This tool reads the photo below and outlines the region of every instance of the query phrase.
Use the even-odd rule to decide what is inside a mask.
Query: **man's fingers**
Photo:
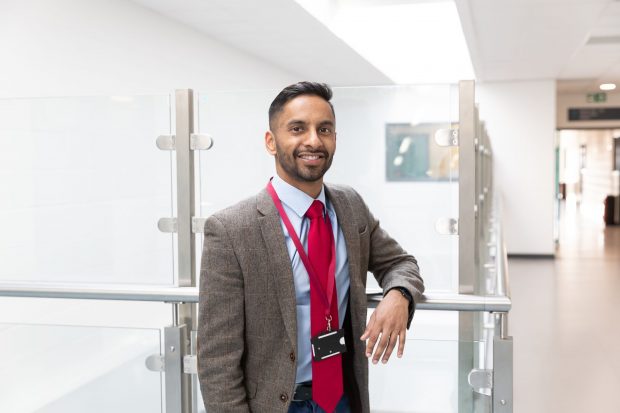
[[[375,321],[375,317],[374,312],[371,316],[366,328],[363,334],[360,338],[361,340],[365,340],[369,338],[371,330],[373,326]]]
[[[392,332],[389,337],[389,341],[385,352],[382,358],[382,363],[387,363],[392,353],[398,339],[399,335],[397,332]]]
[[[399,345],[397,355],[399,358],[403,356],[405,344],[406,336],[406,330],[402,330],[399,335]]]
[[[370,334],[367,344],[366,349],[366,357],[370,357],[372,355],[375,344],[376,343],[378,338],[379,338],[379,334],[377,333],[373,333],[375,334]]]
[[[380,341],[379,342],[374,352],[372,363],[373,361],[373,364],[379,363],[378,362],[380,358],[387,346],[390,340],[390,336],[389,333],[382,332]]]

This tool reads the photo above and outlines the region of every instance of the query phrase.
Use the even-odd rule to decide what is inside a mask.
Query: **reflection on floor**
[[[509,264],[513,304],[510,332],[514,337],[514,372],[515,412],[535,413],[540,412],[620,412],[620,227],[604,227],[598,206],[584,205],[579,206],[570,202],[563,208],[560,229],[560,243],[556,259],[510,259]]]

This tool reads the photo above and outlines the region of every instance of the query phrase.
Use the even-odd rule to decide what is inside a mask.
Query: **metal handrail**
[[[156,302],[183,303],[191,303],[198,302],[198,289],[194,287],[155,286],[127,284],[117,285],[93,284],[59,283],[8,283],[0,282],[0,296],[46,298],[77,299],[104,300],[147,301]]]
[[[18,297],[107,300],[144,301],[175,303],[197,303],[199,299],[199,290],[195,287],[176,287],[137,285],[126,285],[114,286],[98,284],[68,284],[0,283],[0,296]],[[483,296],[463,294],[439,293],[427,293],[416,304],[417,309],[440,311],[472,311],[495,312],[508,312],[511,307],[511,300],[505,296]],[[367,292],[369,307],[375,307],[382,298],[382,292],[377,290]]]

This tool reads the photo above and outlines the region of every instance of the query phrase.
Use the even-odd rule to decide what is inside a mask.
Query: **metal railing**
[[[0,296],[17,297],[106,300],[145,301],[183,304],[199,302],[199,292],[197,287],[153,287],[137,286],[129,288],[125,286],[121,287],[112,287],[108,285],[89,284],[85,285],[75,284],[51,284],[47,285],[22,283],[0,283]],[[464,294],[434,293],[426,293],[416,305],[416,309],[438,311],[496,312],[501,313],[510,311],[511,306],[510,298],[503,296],[483,296]],[[374,308],[381,301],[382,292],[368,291],[367,295],[369,307]]]

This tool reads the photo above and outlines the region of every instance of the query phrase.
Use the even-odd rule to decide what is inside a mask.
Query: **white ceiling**
[[[344,85],[369,85],[392,84],[393,82],[293,0],[157,0],[132,0],[137,3],[172,19],[179,21],[224,43],[299,76],[301,80],[319,80],[335,86]]]
[[[477,78],[483,81],[543,79],[559,79],[559,89],[566,91],[584,91],[598,88],[598,84],[607,81],[620,81],[620,0],[456,0]],[[576,81],[572,79],[588,79]]]
[[[559,79],[559,90],[577,92],[594,89],[603,81],[614,81],[620,84],[620,0],[455,0],[477,79],[483,81]],[[305,79],[320,79],[335,85],[351,85],[388,84],[393,82],[297,3],[293,0],[133,0],[133,1],[192,27],[231,46],[269,62]],[[375,5],[421,3],[425,0],[317,0],[324,9],[354,3],[371,7]]]

